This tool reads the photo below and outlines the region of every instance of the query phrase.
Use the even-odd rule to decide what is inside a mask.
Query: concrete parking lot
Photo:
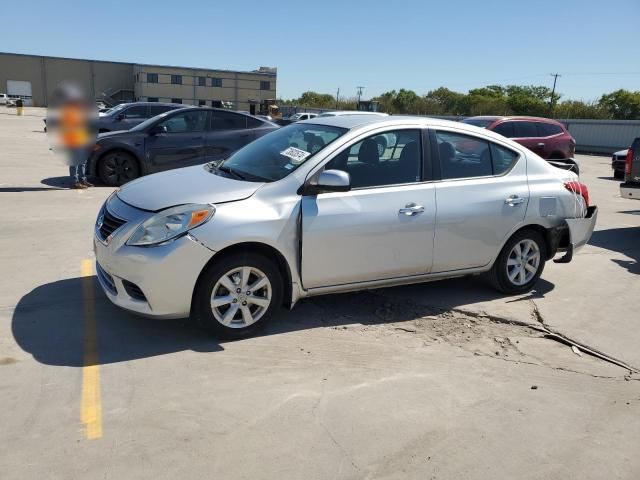
[[[98,208],[113,189],[99,186],[85,191],[68,190],[67,169],[51,153],[42,126],[43,110],[28,108],[22,118],[9,109],[0,111],[0,473],[1,479],[84,478],[358,479],[363,478],[637,479],[640,475],[640,307],[640,203],[620,198],[606,157],[578,155],[593,202],[599,206],[598,224],[590,243],[567,265],[548,263],[537,289],[529,295],[504,298],[477,277],[303,300],[292,312],[283,311],[259,337],[233,342],[216,342],[186,320],[160,321],[135,317],[114,307],[99,290],[93,275],[92,230]],[[572,350],[567,340],[586,345],[617,362]],[[560,335],[544,334],[543,327]]]

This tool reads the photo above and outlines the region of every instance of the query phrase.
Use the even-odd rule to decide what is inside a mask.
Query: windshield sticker
[[[293,164],[300,164],[312,153],[293,147],[288,147],[288,148],[280,152],[280,154],[289,158],[290,158]]]

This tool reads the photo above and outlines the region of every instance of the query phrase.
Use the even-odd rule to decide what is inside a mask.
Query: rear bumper
[[[565,255],[561,258],[553,261],[556,263],[569,263],[572,259],[574,252],[578,250],[586,244],[590,239],[596,224],[598,210],[597,206],[589,206],[585,217],[579,218],[569,218],[565,219],[565,224],[559,229],[565,236],[567,244],[561,248],[566,251]]]
[[[636,182],[626,182],[620,184],[620,193],[623,198],[638,199],[640,200],[640,183]]]

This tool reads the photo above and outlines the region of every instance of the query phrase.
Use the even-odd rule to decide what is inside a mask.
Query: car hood
[[[618,156],[626,156],[628,151],[628,149],[624,149],[613,153],[613,155]]]
[[[211,204],[241,200],[249,197],[264,184],[262,183],[240,181],[220,176],[210,172],[206,166],[198,165],[198,166],[183,168],[155,174],[140,178],[124,185],[117,193],[118,197],[128,204],[144,210],[157,211],[174,206],[191,203]]]

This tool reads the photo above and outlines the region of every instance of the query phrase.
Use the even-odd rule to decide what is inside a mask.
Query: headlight
[[[138,246],[148,246],[160,244],[176,238],[187,233],[189,230],[205,223],[212,217],[215,212],[215,207],[211,205],[195,204],[187,204],[164,210],[149,218],[136,229],[127,242],[127,245]]]

